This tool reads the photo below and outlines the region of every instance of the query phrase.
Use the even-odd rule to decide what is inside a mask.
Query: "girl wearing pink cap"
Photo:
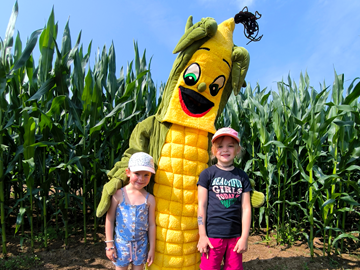
[[[199,236],[198,249],[202,254],[200,267],[202,270],[213,269],[220,269],[224,257],[224,270],[235,269],[243,269],[242,262],[242,253],[246,252],[248,248],[248,241],[251,219],[251,214],[250,191],[252,190],[248,176],[244,171],[238,168],[234,167],[234,159],[240,152],[241,148],[239,144],[240,140],[236,131],[230,128],[220,128],[214,135],[212,139],[212,154],[217,158],[217,163],[206,169],[200,174],[198,182],[198,216]]]
[[[126,170],[126,174],[129,179],[129,184],[118,190],[112,197],[111,204],[106,216],[105,228],[106,240],[106,255],[114,264],[117,270],[127,270],[131,262],[134,270],[143,270],[146,262],[150,266],[154,259],[156,234],[155,215],[155,198],[144,189],[150,181],[151,175],[155,173],[153,157],[143,152],[139,152],[132,155],[130,159]],[[115,230],[115,237],[113,234]]]

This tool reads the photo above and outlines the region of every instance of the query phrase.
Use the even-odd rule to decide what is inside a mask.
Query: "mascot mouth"
[[[210,101],[200,94],[192,90],[179,86],[179,98],[181,106],[184,112],[188,115],[194,117],[200,117],[204,116],[207,112],[209,112],[214,105],[214,103]]]

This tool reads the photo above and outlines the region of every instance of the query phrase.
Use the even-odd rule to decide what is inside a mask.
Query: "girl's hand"
[[[114,262],[116,262],[117,256],[116,250],[114,246],[114,249],[106,250],[106,255],[108,259]]]
[[[197,246],[198,250],[200,253],[204,253],[208,254],[208,248],[209,246],[212,250],[213,247],[208,237],[207,236],[203,236],[199,238],[199,241]]]
[[[154,250],[149,250],[148,255],[147,262],[147,266],[149,266],[153,263],[154,257]]]
[[[236,244],[236,245],[233,251],[239,253],[245,253],[248,249],[248,243],[246,238],[244,237],[240,237]]]

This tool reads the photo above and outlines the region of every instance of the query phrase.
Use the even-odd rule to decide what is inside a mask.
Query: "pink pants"
[[[224,259],[224,263],[223,270],[229,270],[233,269],[239,270],[243,270],[242,261],[242,253],[238,253],[233,251],[235,247],[237,242],[240,237],[235,238],[224,238],[226,239],[219,238],[209,238],[210,241],[214,249],[209,248],[208,255],[208,259],[206,253],[202,253],[200,268],[202,270],[220,270],[222,260]]]

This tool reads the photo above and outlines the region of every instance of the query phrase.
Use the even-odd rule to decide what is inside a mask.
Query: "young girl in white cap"
[[[106,255],[114,264],[117,270],[127,270],[131,262],[134,270],[143,270],[146,261],[149,267],[154,260],[156,232],[155,217],[155,198],[144,189],[150,181],[151,175],[155,173],[153,158],[145,152],[139,152],[132,155],[129,161],[126,173],[130,183],[118,191],[112,196],[111,205],[107,213],[105,222],[106,248]],[[115,223],[115,237],[113,234],[114,228]],[[149,250],[147,250],[149,241]]]
[[[224,257],[224,270],[235,269],[243,269],[242,262],[242,253],[246,252],[248,247],[248,241],[251,219],[251,214],[250,191],[252,190],[249,179],[246,173],[238,168],[234,167],[234,159],[240,152],[241,148],[239,144],[240,140],[236,131],[230,128],[220,128],[214,135],[212,139],[212,154],[217,158],[217,163],[201,172],[198,182],[198,219],[199,235],[198,250],[202,253],[200,269],[204,270],[209,269],[220,269],[222,261]]]

